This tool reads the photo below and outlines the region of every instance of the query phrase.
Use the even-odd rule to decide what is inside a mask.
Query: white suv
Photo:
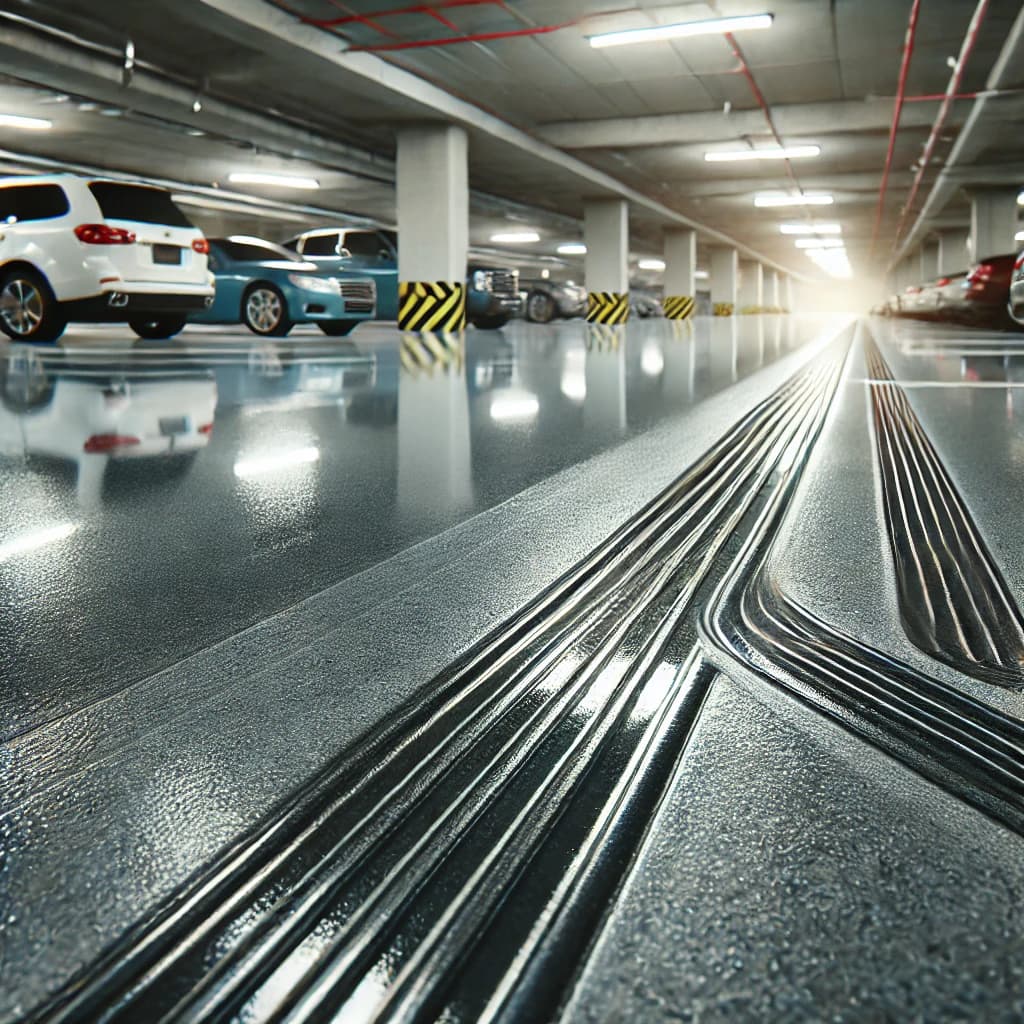
[[[18,341],[55,341],[70,321],[126,322],[143,338],[166,338],[183,329],[188,313],[208,307],[213,301],[214,283],[207,266],[208,243],[163,189],[129,182],[90,179],[71,175],[0,178],[0,329]]]

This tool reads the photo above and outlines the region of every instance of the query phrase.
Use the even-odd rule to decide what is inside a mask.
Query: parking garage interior
[[[1009,1021],[1023,1018],[1024,554],[1018,540],[1024,465],[1024,9],[1019,0],[241,0],[4,0],[0,23],[0,1022],[353,1022]]]

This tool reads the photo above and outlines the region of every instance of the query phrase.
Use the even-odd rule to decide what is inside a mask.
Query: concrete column
[[[980,189],[970,192],[971,207],[970,260],[976,262],[992,256],[1007,254],[1015,251],[1015,239],[1017,216],[1017,199],[1020,189],[1015,187],[1011,189],[1003,188]]]
[[[781,306],[788,312],[794,312],[794,299],[792,278],[788,274],[782,276],[780,281],[781,289]]]
[[[927,282],[939,277],[939,246],[936,240],[928,240],[922,246],[920,256],[920,282]]]
[[[938,232],[938,268],[937,273],[941,275],[952,274],[965,270],[967,266],[967,231],[963,229],[946,229]]]
[[[764,304],[768,307],[776,309],[781,308],[780,281],[780,275],[778,271],[770,270],[764,271]]]
[[[760,309],[763,305],[763,267],[758,261],[740,261],[739,297],[739,311],[742,312],[747,309]]]
[[[711,270],[711,299],[715,314],[730,316],[734,314],[737,301],[738,255],[735,249],[726,247],[712,249]]]
[[[696,295],[696,232],[691,230],[667,231],[664,237],[664,258],[666,266],[664,277],[663,306],[667,317],[671,319],[685,319],[692,314]]]
[[[614,324],[625,322],[628,316],[628,298],[629,284],[628,261],[629,241],[627,201],[618,199],[597,199],[586,201],[584,212],[584,240],[588,250],[585,259],[585,283],[589,294],[587,319],[592,322]]]
[[[463,128],[447,125],[424,125],[399,129],[397,143],[397,215],[399,235],[399,327],[410,330],[459,330],[465,325],[465,281],[468,246],[468,180],[467,137]]]

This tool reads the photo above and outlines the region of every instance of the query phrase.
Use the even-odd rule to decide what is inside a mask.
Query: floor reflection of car
[[[21,351],[0,356],[0,455],[11,457],[37,457],[77,466],[80,498],[86,488],[102,488],[105,472],[121,463],[148,464],[150,473],[160,467],[180,473],[210,441],[218,393],[212,373],[205,370],[154,371],[127,364],[64,362],[55,367],[44,367]]]
[[[527,320],[536,323],[548,323],[557,318],[568,319],[584,316],[587,308],[587,290],[571,281],[563,282],[541,279],[524,282],[522,287],[525,297],[524,313]]]
[[[315,323],[323,333],[333,336],[346,335],[362,321],[374,318],[376,305],[376,286],[371,278],[338,278],[297,256],[294,252],[258,238],[235,236],[210,239],[210,267],[216,278],[216,296],[211,308],[193,316],[191,321],[199,323],[243,323],[255,334],[266,336],[285,336],[295,324]]]

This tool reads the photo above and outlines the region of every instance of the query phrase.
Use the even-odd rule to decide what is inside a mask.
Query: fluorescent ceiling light
[[[1024,190],[1018,196],[1017,200],[1018,204],[1024,206]]]
[[[841,234],[841,225],[836,222],[812,222],[810,223],[786,223],[780,224],[780,233],[788,235],[836,235]]]
[[[1015,234],[1015,241],[1024,241],[1024,231],[1020,231]]]
[[[0,563],[20,555],[25,554],[69,537],[78,529],[78,524],[66,522],[48,528],[32,531],[10,539],[0,544]]]
[[[306,465],[317,462],[320,457],[320,450],[314,445],[300,448],[247,457],[238,460],[234,465],[234,474],[240,478],[249,478],[279,471],[299,465]]]
[[[720,18],[604,33],[588,37],[590,45],[595,48],[601,48],[712,34],[734,33],[739,31],[770,28],[773,21],[773,14],[760,14],[756,15]]]
[[[558,254],[565,255],[584,255],[587,251],[586,245],[582,243],[568,243],[557,246],[557,250]]]
[[[817,193],[798,195],[793,195],[781,193],[763,193],[755,196],[754,203],[755,207],[781,207],[815,205],[832,205],[834,200],[831,194]]]
[[[806,238],[797,238],[795,241],[795,247],[802,249],[844,248],[844,244],[841,239],[833,238],[823,238],[810,237]]]
[[[231,183],[238,184],[267,185],[306,190],[315,190],[320,188],[320,182],[315,178],[258,172],[231,172],[228,179]]]
[[[42,131],[52,128],[52,122],[47,119],[10,114],[4,113],[0,113],[0,127],[7,127],[35,131]]]
[[[514,231],[496,233],[491,236],[491,242],[504,243],[521,244],[537,242],[541,239],[538,232],[530,230]]]
[[[721,151],[710,151],[705,153],[704,158],[706,162],[728,162],[804,158],[820,156],[820,147],[815,145],[785,147],[775,146],[756,149]]]
[[[659,259],[654,258],[650,259],[643,259],[639,260],[638,265],[639,269],[653,271],[664,271],[666,267],[665,261]]]

